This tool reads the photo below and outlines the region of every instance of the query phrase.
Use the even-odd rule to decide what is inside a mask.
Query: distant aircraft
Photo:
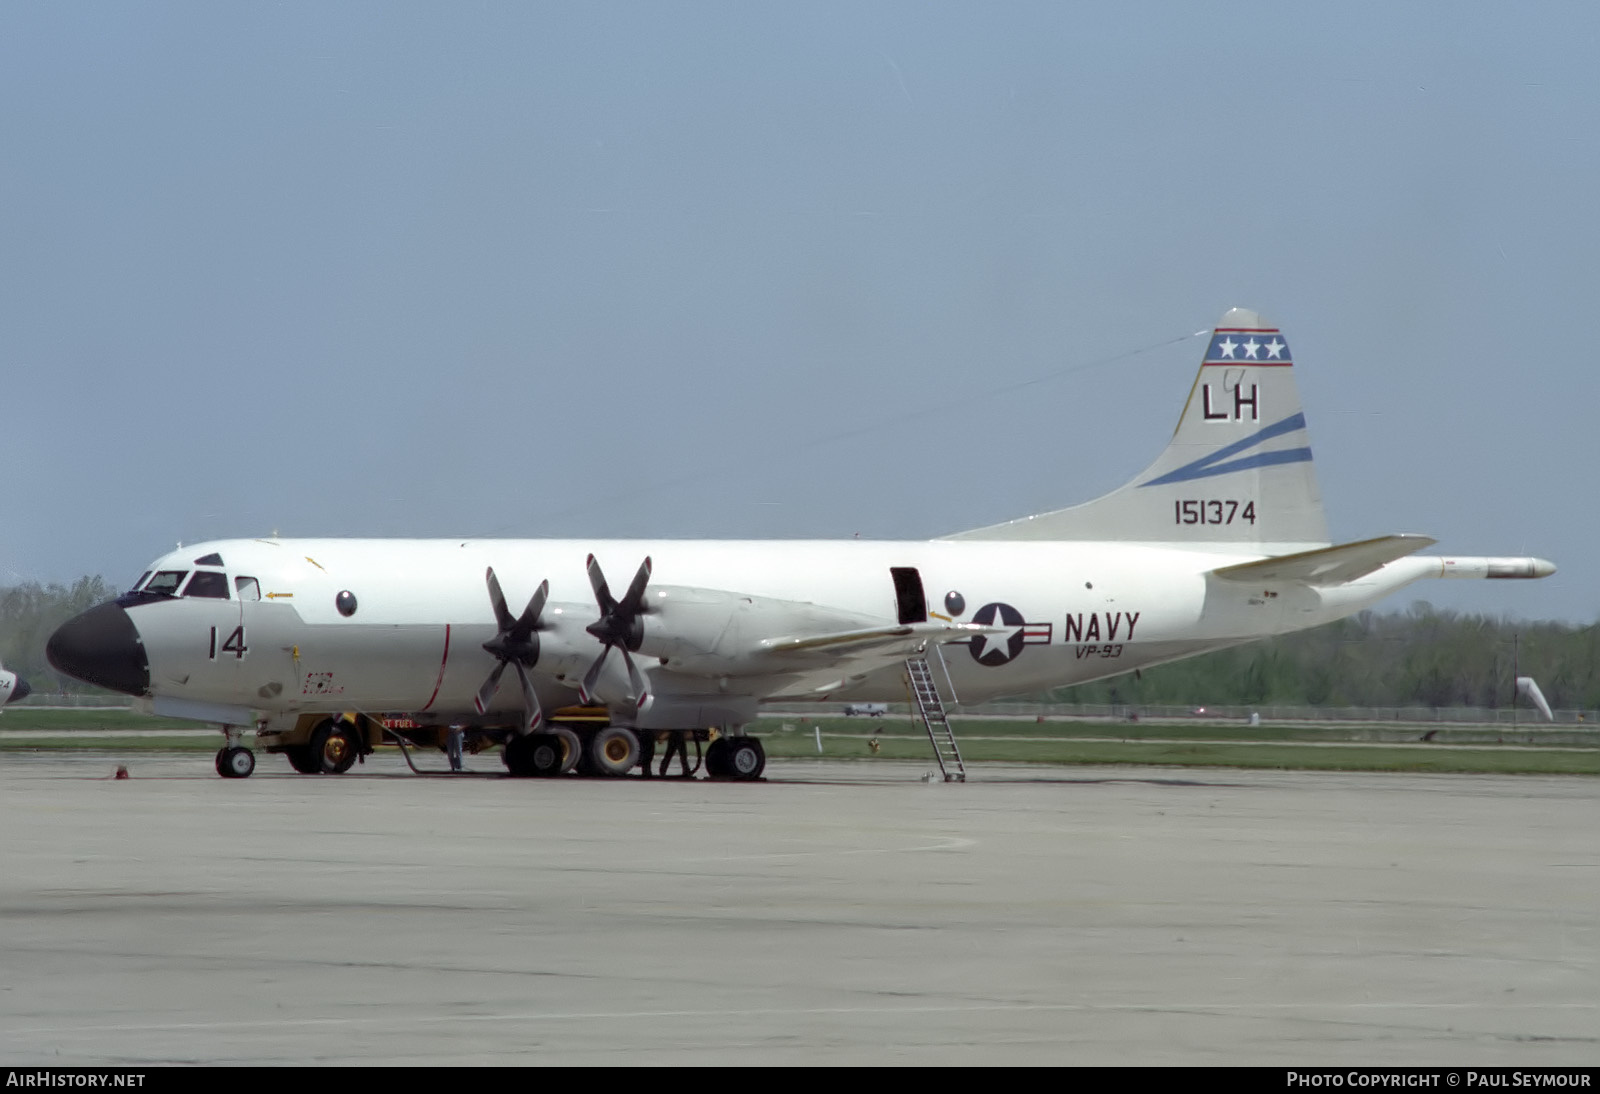
[[[0,706],[22,699],[31,693],[31,688],[26,680],[10,671],[0,668]]]
[[[1330,545],[1287,341],[1251,311],[1233,309],[1214,330],[1171,443],[1145,472],[1099,501],[928,541],[698,541],[238,539],[179,549],[156,560],[128,593],[66,622],[48,641],[50,663],[72,677],[140,697],[154,713],[222,724],[218,772],[242,778],[255,767],[243,733],[305,773],[344,771],[379,738],[381,717],[402,717],[418,736],[464,726],[471,746],[502,741],[513,774],[624,773],[637,764],[640,732],[722,730],[705,757],[710,774],[756,778],[764,766],[764,749],[745,729],[766,701],[877,703],[906,699],[907,659],[931,654],[948,697],[968,703],[1084,682],[1340,619],[1421,578],[1537,578],[1555,572],[1544,559],[1418,556],[1434,539],[1405,533]],[[602,566],[634,572],[621,598],[612,593]],[[513,616],[503,589],[527,606]],[[519,686],[498,688],[508,666]]]

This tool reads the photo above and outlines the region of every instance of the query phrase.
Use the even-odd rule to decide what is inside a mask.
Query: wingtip
[[[1553,575],[1557,569],[1554,563],[1542,558],[1534,557],[1490,559],[1486,576],[1492,579],[1539,579]]]

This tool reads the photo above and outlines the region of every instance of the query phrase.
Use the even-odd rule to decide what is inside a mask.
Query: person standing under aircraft
[[[462,726],[452,724],[448,730],[446,740],[446,752],[451,771],[456,774],[463,770],[462,754],[464,730]]]
[[[667,733],[668,741],[668,747],[660,766],[659,775],[664,778],[675,753],[678,757],[681,767],[680,777],[687,778],[691,776],[684,733],[678,732]]]

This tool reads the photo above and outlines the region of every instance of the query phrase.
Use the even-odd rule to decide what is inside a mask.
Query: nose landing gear
[[[217,752],[215,764],[217,773],[224,778],[245,778],[250,776],[255,768],[255,757],[250,749],[240,746],[226,746]]]
[[[255,759],[253,751],[242,745],[242,732],[239,727],[231,725],[222,725],[221,728],[225,738],[224,747],[219,750],[215,759],[215,767],[218,774],[225,778],[248,778],[255,770]]]

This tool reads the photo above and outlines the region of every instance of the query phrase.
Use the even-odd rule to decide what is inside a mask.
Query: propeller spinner
[[[638,650],[643,640],[644,591],[652,572],[652,560],[646,557],[621,602],[613,599],[602,571],[593,554],[587,558],[587,570],[601,614],[600,619],[586,627],[587,632],[603,643],[602,652],[587,672],[580,686],[580,695],[585,703],[591,702],[607,656],[613,647],[619,648],[626,667],[634,699],[639,709],[643,709],[650,699],[645,680],[632,659],[631,652]]]
[[[515,667],[522,688],[524,721],[522,734],[530,733],[542,723],[542,711],[527,671],[537,663],[539,655],[539,619],[548,595],[549,581],[541,582],[520,617],[513,620],[492,566],[486,570],[486,581],[499,632],[482,647],[497,659],[498,664],[480,688],[475,699],[476,710],[482,715],[497,691],[501,676],[508,664]]]

